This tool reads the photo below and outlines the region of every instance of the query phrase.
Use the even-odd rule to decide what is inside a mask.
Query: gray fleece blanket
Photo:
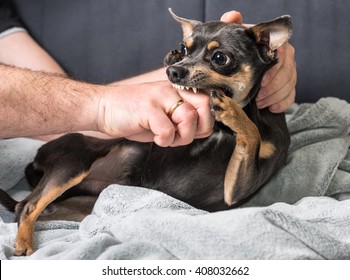
[[[240,208],[216,213],[209,213],[197,209],[157,191],[136,187],[112,185],[102,192],[95,205],[93,212],[80,223],[67,221],[37,222],[35,229],[36,252],[28,257],[13,257],[14,243],[18,225],[0,220],[0,259],[246,259],[350,259],[350,198],[350,103],[333,98],[325,98],[314,104],[295,105],[288,115],[288,125],[292,139],[287,163],[276,176],[257,193],[253,198]],[[0,170],[4,173],[7,181],[0,181],[3,187],[8,189],[21,178],[8,175],[4,170]],[[26,154],[29,160],[38,143],[27,143],[30,151]],[[10,159],[1,155],[0,164]],[[2,211],[2,216],[5,220],[6,212]]]

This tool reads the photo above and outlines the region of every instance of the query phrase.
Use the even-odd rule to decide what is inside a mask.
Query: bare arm
[[[176,124],[180,124],[184,128],[176,131],[174,125],[166,115],[167,110],[178,100],[186,96],[184,92],[182,96],[167,84],[160,83],[156,85],[139,84],[151,81],[166,80],[165,70],[161,69],[113,84],[113,86],[98,86],[74,81],[64,76],[64,71],[52,57],[25,32],[17,32],[0,39],[0,61],[17,66],[27,68],[27,70],[0,64],[0,138],[26,136],[43,140],[51,140],[66,132],[81,131],[85,134],[104,138],[128,136],[137,141],[155,141],[160,145],[181,145],[192,141],[194,137],[199,138],[210,135],[212,124],[211,116],[208,111],[208,97],[186,97],[192,103],[187,103],[177,110],[182,116],[174,116]],[[40,72],[35,72],[28,69],[38,70],[63,74],[61,76]],[[159,103],[159,95],[165,98],[168,93],[168,99]],[[148,114],[153,110],[158,119]],[[149,107],[140,113],[141,107],[146,107],[145,104]],[[197,130],[195,125],[197,118],[199,123]],[[135,100],[131,107],[130,100]],[[134,120],[129,116],[137,116]],[[92,111],[98,109],[99,113]],[[110,127],[112,122],[115,127]]]
[[[166,74],[166,70],[165,68],[162,68],[146,73],[133,77],[119,81],[114,82],[110,85],[126,85],[142,83],[148,82],[161,81],[167,81],[168,79]]]
[[[0,62],[10,65],[18,66],[18,67],[55,73],[65,74],[65,72],[61,66],[26,32],[17,32],[0,39]],[[110,85],[126,85],[149,82],[164,80],[168,80],[165,72],[165,68],[161,68],[156,70],[120,81],[116,81]]]
[[[134,140],[148,142],[153,141],[162,146],[173,146],[189,144],[195,138],[206,137],[211,134],[213,122],[209,107],[209,96],[199,94],[195,95],[174,89],[169,82],[164,81],[160,82],[131,85],[111,86],[95,85],[76,81],[60,75],[19,68],[0,64],[0,138],[24,136],[34,136],[79,131],[98,131],[113,137],[128,137]],[[180,98],[187,101],[177,109],[170,118],[168,114],[171,108]]]
[[[0,64],[0,137],[3,138],[21,136],[34,136],[61,133],[69,131],[88,130],[96,130],[96,114],[98,101],[94,100],[98,97],[95,93],[99,88],[99,86],[89,85],[72,80],[56,74],[49,74]]]
[[[25,31],[22,31],[11,34],[0,39],[0,61],[6,64],[29,69],[61,74],[66,76],[66,74],[62,67]],[[46,141],[54,139],[62,135],[58,134],[56,135],[48,135],[33,136],[31,137]],[[98,132],[88,131],[83,134],[103,138],[109,137],[104,134]]]
[[[23,68],[29,68],[35,70],[46,71],[48,72],[64,74],[64,70],[62,68],[41,46],[37,44],[31,36],[26,32],[16,32],[0,39],[0,62],[10,65],[14,65]]]

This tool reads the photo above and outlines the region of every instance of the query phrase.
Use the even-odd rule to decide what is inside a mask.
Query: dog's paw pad
[[[211,99],[212,101],[216,99],[220,100],[222,102],[225,95],[224,94],[219,92],[215,90],[211,90],[211,95],[210,93]]]
[[[211,97],[210,101],[211,111],[217,121],[221,122],[228,126],[228,124],[232,123],[233,122],[231,121],[237,117],[239,105],[234,101],[230,98],[226,96],[223,92],[212,90],[211,93]]]

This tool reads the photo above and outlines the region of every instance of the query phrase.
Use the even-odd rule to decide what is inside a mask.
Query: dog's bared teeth
[[[186,90],[184,89],[189,90],[192,88],[186,86],[182,86],[177,84],[172,84],[172,87],[176,89],[182,90]],[[195,89],[192,90],[196,93],[198,91]]]
[[[193,91],[196,95],[197,91],[197,88],[192,88]]]

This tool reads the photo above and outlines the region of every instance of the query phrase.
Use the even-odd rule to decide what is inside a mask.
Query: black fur
[[[106,186],[115,183],[138,186],[159,190],[201,209],[212,211],[228,209],[236,205],[227,205],[224,200],[224,183],[226,168],[235,148],[236,133],[220,122],[216,122],[213,133],[210,137],[193,141],[190,145],[173,148],[163,148],[151,143],[138,143],[124,139],[102,140],[77,134],[69,134],[46,144],[39,150],[34,162],[29,165],[26,171],[28,180],[34,188],[47,175],[57,176],[57,183],[62,183],[84,171],[90,171],[89,175],[76,187],[67,191],[67,195],[85,194],[98,195]],[[277,62],[276,56],[268,53],[268,48],[262,43],[257,43],[253,30],[238,25],[219,22],[212,22],[203,24],[196,24],[193,29],[193,44],[187,49],[188,53],[185,57],[180,51],[172,51],[165,60],[168,65],[175,65],[168,68],[169,79],[178,84],[198,88],[209,93],[223,93],[234,100],[238,94],[237,90],[229,84],[212,81],[208,82],[209,71],[214,71],[220,75],[230,77],[242,71],[243,64],[251,67],[252,76],[250,81],[253,86],[242,101],[245,112],[258,129],[262,140],[269,140],[277,149],[271,158],[263,159],[256,158],[251,164],[256,166],[256,174],[239,174],[243,176],[257,176],[251,180],[256,186],[246,186],[247,191],[239,198],[244,200],[265,183],[285,161],[289,140],[284,114],[271,114],[268,109],[258,110],[253,99],[258,92],[263,74]],[[231,62],[225,66],[215,65],[213,55],[218,51],[227,55]],[[190,81],[187,69],[198,66],[209,69],[207,73],[199,73]],[[20,203],[17,208],[18,216],[20,216],[24,205],[33,199],[34,194]],[[219,48],[210,50],[206,47],[211,40],[219,42]],[[181,73],[175,79],[172,67],[181,67]],[[15,203],[7,203],[9,209],[14,207]],[[217,111],[222,109],[216,106],[212,108]],[[4,202],[0,194],[0,203]],[[35,193],[41,193],[42,189]]]

